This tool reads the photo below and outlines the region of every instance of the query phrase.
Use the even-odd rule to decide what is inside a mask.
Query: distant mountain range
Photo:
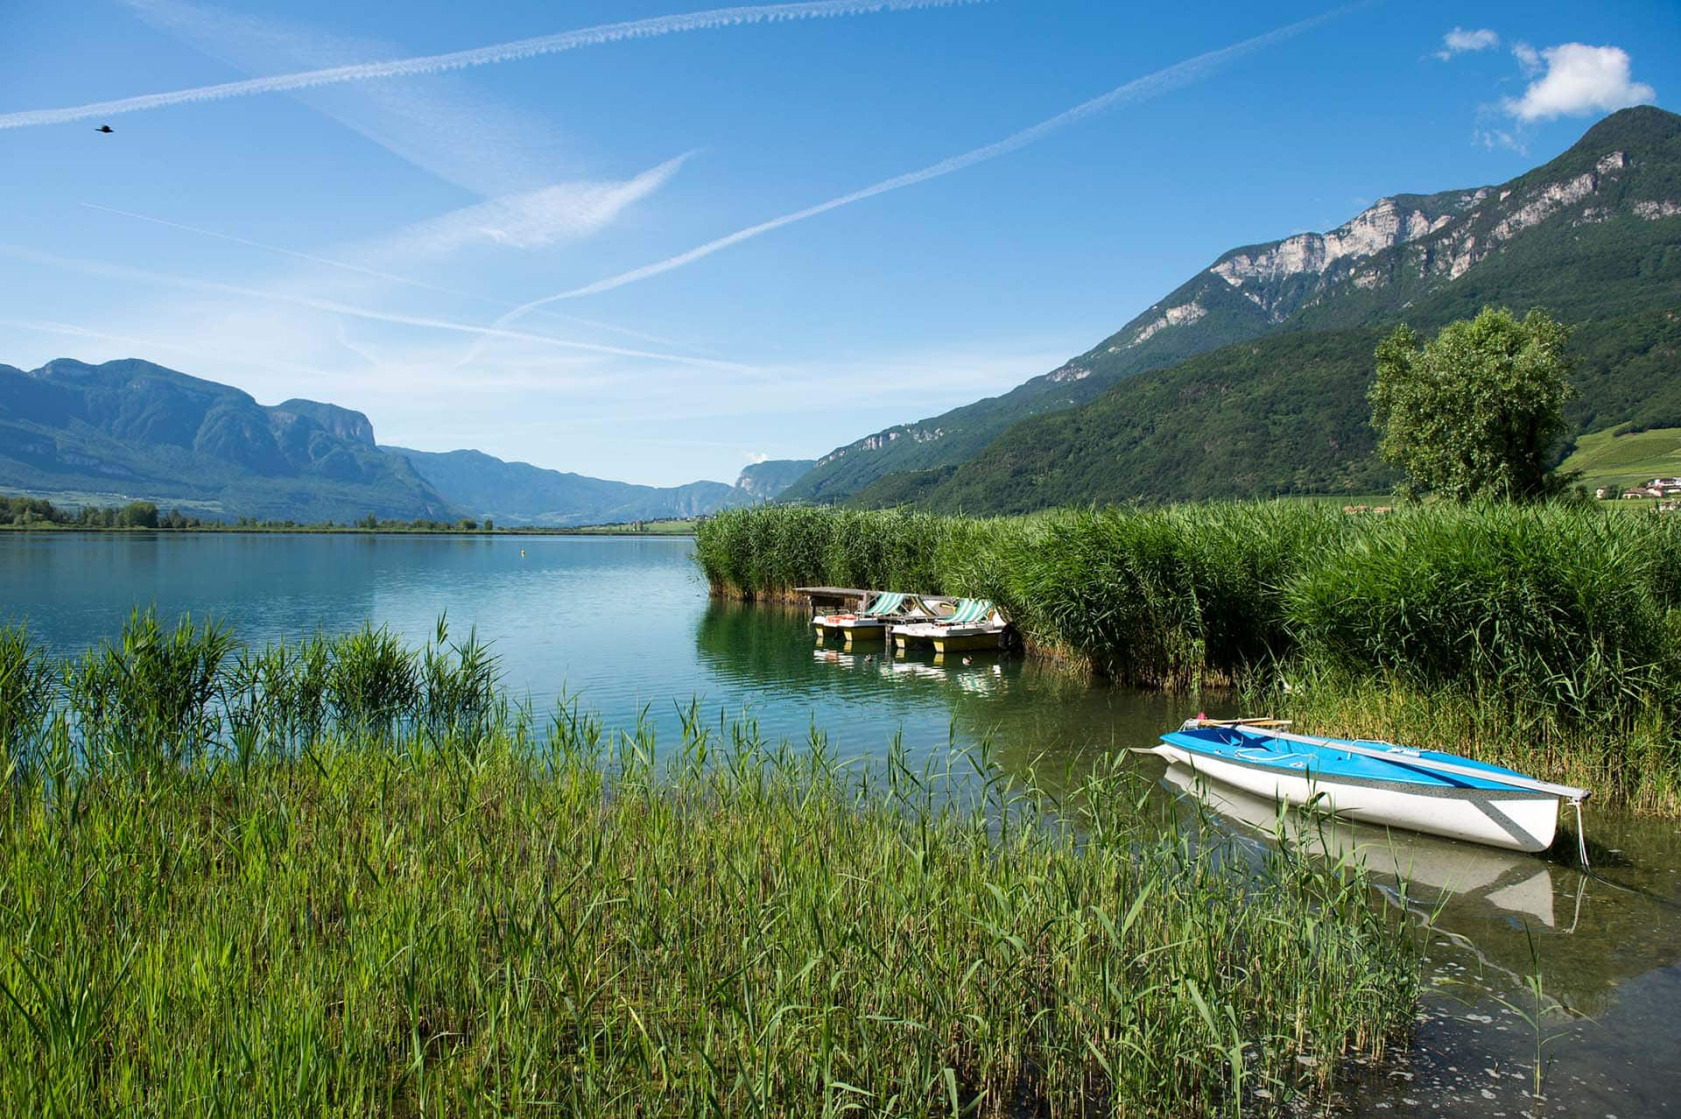
[[[1545,308],[1575,327],[1577,400],[1568,413],[1578,433],[1681,424],[1681,116],[1645,106],[1607,116],[1558,158],[1502,185],[1383,199],[1338,229],[1232,249],[1095,347],[1006,394],[866,436],[813,461],[772,461],[748,466],[733,485],[705,480],[667,489],[633,485],[503,461],[471,449],[439,453],[378,446],[366,415],[303,399],[265,407],[237,389],[132,359],[94,366],[62,358],[31,372],[0,365],[0,490],[51,495],[67,503],[149,499],[199,514],[300,520],[488,516],[507,524],[571,525],[690,516],[772,498],[867,505],[912,504],[974,512],[1020,512],[1053,504],[1383,490],[1394,478],[1377,459],[1366,399],[1377,338],[1401,321],[1428,332],[1489,305]]]
[[[909,502],[976,512],[1022,511],[1057,503],[1313,492],[1366,492],[1386,488],[1393,478],[1377,460],[1366,400],[1376,338],[1400,321],[1428,331],[1494,303],[1521,311],[1540,305],[1576,327],[1579,399],[1570,414],[1582,432],[1629,422],[1644,426],[1681,424],[1681,116],[1645,106],[1607,116],[1560,157],[1503,185],[1383,199],[1339,229],[1233,249],[1095,347],[1006,394],[872,434],[830,452],[782,498],[875,505]]]
[[[707,480],[663,489],[509,463],[471,449],[438,454],[376,445],[372,424],[364,414],[331,404],[297,399],[267,407],[235,388],[133,358],[96,365],[61,358],[30,372],[0,364],[0,492],[30,492],[68,504],[107,504],[143,499],[209,517],[349,521],[373,514],[382,519],[492,517],[503,523],[564,526],[695,516],[776,496],[812,463],[780,461],[749,465],[735,485]]]

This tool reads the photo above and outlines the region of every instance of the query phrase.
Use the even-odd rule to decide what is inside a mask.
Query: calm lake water
[[[134,606],[223,620],[251,644],[376,624],[423,642],[444,614],[457,636],[475,627],[500,656],[508,688],[543,709],[567,694],[615,728],[646,719],[667,744],[680,740],[678,708],[695,700],[711,717],[751,715],[768,737],[802,740],[816,725],[842,757],[884,753],[897,735],[912,755],[943,756],[950,740],[969,745],[987,736],[1006,768],[1054,773],[1106,752],[1143,744],[1195,711],[1196,702],[1077,682],[1012,658],[976,655],[969,665],[839,654],[815,648],[802,611],[711,602],[693,564],[689,539],[671,538],[160,535],[0,534],[0,620],[22,621],[56,652],[71,653],[114,636]],[[1429,963],[1430,984],[1416,1037],[1404,1055],[1356,1080],[1347,1109],[1372,1116],[1525,1115],[1637,1116],[1681,1113],[1681,827],[1593,810],[1587,817],[1597,865],[1590,876],[1560,862],[1417,838],[1345,833],[1332,841],[1360,843],[1374,868],[1404,871],[1411,883],[1404,895],[1391,875],[1377,903],[1405,909],[1416,922],[1437,912]],[[1189,797],[1177,803],[1185,824],[1255,834],[1243,821],[1271,821],[1271,807],[1227,798],[1210,826]],[[1532,935],[1542,981],[1544,1101],[1530,1097],[1537,1031],[1502,999],[1534,1017]],[[1140,761],[1167,801],[1175,791],[1158,760]],[[1226,712],[1217,698],[1203,698],[1211,713]]]

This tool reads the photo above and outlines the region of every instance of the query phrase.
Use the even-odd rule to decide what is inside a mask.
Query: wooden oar
[[[1406,766],[1487,781],[1495,781],[1512,787],[1551,794],[1579,803],[1592,795],[1590,790],[1544,782],[1519,775],[1508,775],[1418,756],[1401,747],[1392,745],[1386,750],[1362,746],[1351,742],[1325,739],[1259,728],[1257,733],[1271,737],[1380,759]]]
[[[1245,726],[1266,727],[1277,726],[1281,727],[1291,725],[1291,720],[1285,719],[1258,718],[1218,719],[1199,718],[1192,720],[1200,726]]]

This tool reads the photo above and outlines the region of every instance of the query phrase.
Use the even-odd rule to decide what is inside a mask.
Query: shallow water
[[[665,538],[75,534],[0,534],[0,620],[21,621],[57,652],[70,653],[114,636],[131,608],[153,604],[166,619],[185,611],[224,621],[251,644],[383,624],[419,643],[444,613],[458,636],[474,626],[500,656],[507,686],[542,709],[567,693],[613,728],[646,719],[666,744],[679,739],[680,708],[695,699],[710,716],[749,714],[768,737],[802,739],[816,725],[839,756],[881,755],[897,735],[912,757],[943,757],[949,742],[968,745],[988,737],[1001,764],[1019,774],[1031,767],[1051,783],[1102,753],[1142,744],[1194,712],[1195,702],[1085,683],[1011,659],[981,654],[947,665],[817,649],[798,609],[712,602],[694,570],[690,540]],[[1388,872],[1377,900],[1432,926],[1427,992],[1414,1042],[1393,1061],[1355,1078],[1344,1109],[1371,1116],[1524,1115],[1636,1116],[1681,1113],[1681,826],[1590,810],[1587,823],[1596,866],[1590,876],[1557,861],[1423,839],[1334,831],[1327,839],[1335,854],[1355,844],[1369,865]],[[1191,826],[1214,826],[1263,842],[1272,829],[1272,807],[1227,798],[1202,822],[1191,793],[1176,788],[1154,758],[1139,761]],[[1532,1097],[1537,1030],[1502,999],[1540,1022],[1543,1099]],[[1525,981],[1539,966],[1541,1009]]]

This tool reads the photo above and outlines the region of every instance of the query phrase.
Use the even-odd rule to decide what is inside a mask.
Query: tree
[[[122,527],[157,528],[159,521],[158,508],[153,502],[137,501],[124,506],[117,515],[117,524]]]
[[[1377,378],[1370,395],[1374,425],[1382,434],[1379,449],[1384,458],[1407,473],[1406,489],[1415,494],[1428,492],[1463,502],[1480,496],[1529,501],[1553,495],[1569,483],[1550,468],[1555,447],[1568,428],[1561,408],[1575,393],[1568,380],[1571,364],[1564,351],[1571,332],[1544,312],[1532,309],[1521,322],[1505,309],[1486,308],[1473,319],[1452,323],[1426,344],[1407,326],[1399,327],[1376,348]]]

